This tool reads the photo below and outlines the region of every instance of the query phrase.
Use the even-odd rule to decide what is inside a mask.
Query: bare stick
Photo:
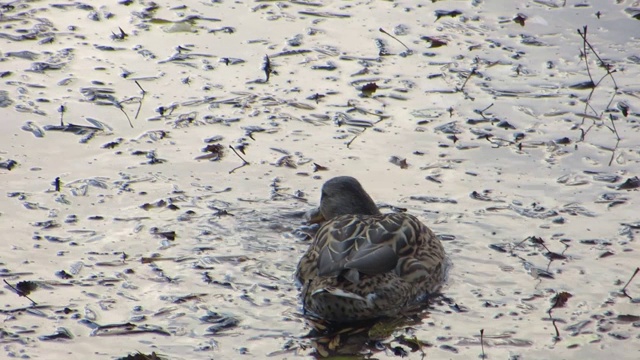
[[[364,129],[353,137],[350,141],[346,144],[347,148],[350,148],[350,146],[356,138],[366,131],[367,128]]]
[[[31,301],[32,305],[37,305],[37,303],[30,298],[23,292],[16,288],[10,284],[5,280],[3,280],[6,285],[8,286],[20,296],[22,296],[26,298]]]
[[[548,312],[556,333],[554,340],[559,342],[560,336],[558,328],[556,324],[556,319],[552,315],[553,309],[559,308],[564,306],[569,298],[573,295],[565,292],[560,292],[555,295],[553,305],[549,308]]]
[[[241,156],[239,154],[230,144],[229,147],[244,163],[249,164],[249,162],[248,162]]]
[[[613,161],[615,157],[615,155],[619,145],[620,139],[618,139],[614,148],[612,151],[612,154],[610,160],[608,164],[608,166],[611,166]]]
[[[122,106],[121,107],[119,103],[118,105],[119,105],[118,107],[123,113],[126,117],[128,121],[131,128],[135,128],[134,127],[128,115]]]
[[[136,114],[134,118],[137,119],[139,115],[141,109],[142,103],[142,97],[141,100],[137,103],[139,104],[138,106],[138,110],[137,108]]]
[[[243,162],[243,164],[229,171],[229,175],[230,174],[241,168],[245,166],[250,165],[250,163],[245,160],[230,144],[229,147]]]
[[[579,28],[577,31],[583,40],[583,57],[584,55],[586,69],[590,80],[593,87],[590,93],[587,98],[585,106],[585,111],[586,113],[586,108],[590,108],[596,115],[598,114],[596,110],[592,108],[589,102],[595,90],[603,80],[607,77],[611,77],[614,84],[614,87],[617,91],[618,87],[617,84],[613,76],[613,72],[609,69],[612,67],[608,64],[601,58],[587,39],[587,26],[584,26],[582,32]],[[605,68],[606,74],[596,82],[595,82],[592,75],[590,70],[587,52],[587,46],[596,57],[600,63],[601,67]],[[607,106],[608,109],[615,96],[615,92],[614,95]]]
[[[379,31],[389,36],[400,43],[401,44],[408,50],[411,51],[405,44],[394,36],[384,30],[385,29],[379,28]]]
[[[480,337],[482,353],[480,357],[483,359],[487,358],[486,357],[484,350],[484,342],[483,337],[484,333],[484,329],[481,329],[480,332]]]
[[[603,115],[599,113],[593,107],[590,102],[594,94],[597,87],[603,82],[605,78],[610,77],[614,85],[614,89],[617,90],[618,86],[613,74],[616,70],[611,70],[612,66],[604,61],[598,54],[587,39],[588,28],[584,25],[583,29],[577,29],[578,33],[583,40],[583,47],[580,55],[584,57],[586,69],[592,86],[591,90],[585,101],[585,108],[581,125],[583,125],[587,117],[586,113],[589,108],[600,121]],[[594,80],[590,69],[588,57],[588,51],[592,52],[599,62],[600,67],[604,68],[606,72],[596,83]],[[594,123],[585,131],[581,129],[582,134],[579,141],[584,141],[586,135],[593,126],[596,120],[594,120]],[[609,109],[616,95],[615,91],[605,108],[605,109]],[[615,125],[612,131],[616,134],[619,143],[620,140]],[[615,156],[615,149],[609,164],[610,166]]]
[[[587,49],[586,51],[587,45],[586,37],[587,31],[587,26],[584,26],[583,29],[584,33],[582,33],[578,28],[578,33],[579,33],[583,40],[583,54],[588,75],[592,83],[594,83],[590,70],[589,64],[587,56]]]
[[[63,115],[66,110],[65,106],[64,105],[60,105],[58,112],[60,112],[60,126],[62,127],[64,126],[63,119]]]
[[[552,319],[552,324],[554,327],[556,335],[556,339],[559,339],[560,337],[559,331],[556,324],[556,319],[554,319],[552,315],[552,311],[555,306],[555,303],[548,311],[548,316],[549,314],[551,321]]]
[[[628,281],[622,289],[621,291],[624,292],[626,292],[626,289],[627,287],[638,273],[639,271],[640,273],[640,267],[637,267],[634,272],[630,279]]]
[[[270,60],[267,54],[266,56],[265,54],[262,66],[262,69],[265,73],[266,78],[264,82],[265,83],[269,82],[270,74],[274,72],[273,71]]]
[[[137,119],[141,109],[142,103],[142,102],[144,99],[146,93],[147,93],[141,86],[137,80],[133,80],[140,89],[142,94],[142,97],[139,103],[139,104],[135,117],[135,119]]]
[[[54,180],[54,185],[56,193],[61,191],[61,184],[60,177],[56,177]]]
[[[146,92],[141,86],[137,80],[134,80],[135,84],[139,87],[142,93],[143,97],[145,97],[143,96],[147,93]]]
[[[612,115],[610,113],[609,117],[611,122],[612,127],[606,127],[608,128],[616,135],[617,139],[616,145],[612,151],[612,153],[608,166],[612,166],[611,165],[613,161],[621,139],[618,132]]]
[[[511,252],[513,255],[513,250],[517,248],[522,244],[524,243],[532,237],[530,236],[526,238],[512,247]]]
[[[487,110],[493,106],[494,106],[494,103],[491,103],[490,105],[485,108],[481,110],[480,111],[481,115],[482,114]]]
[[[622,140],[621,139],[615,126],[614,120],[612,114],[611,116],[611,113],[609,117],[613,128],[613,132],[614,132],[618,140]]]
[[[466,84],[472,75],[473,76],[475,74],[477,69],[475,67],[473,68],[472,68],[470,73],[468,77],[465,80],[462,86],[458,91],[463,91],[463,90],[466,85]]]
[[[600,63],[601,66],[606,70],[607,74],[607,75],[611,76],[613,82],[616,90],[619,89],[610,69],[611,66],[607,63],[600,57],[592,46],[588,41],[586,37],[587,31],[587,26],[583,27],[584,32],[581,32],[578,28],[578,31],[579,35],[583,38],[585,45],[589,47]]]

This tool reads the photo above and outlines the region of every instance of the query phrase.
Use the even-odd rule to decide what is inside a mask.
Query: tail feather
[[[352,292],[347,291],[337,288],[327,287],[325,288],[321,288],[314,291],[311,295],[312,297],[321,294],[327,293],[334,296],[353,299],[365,302],[369,301],[365,298]]]

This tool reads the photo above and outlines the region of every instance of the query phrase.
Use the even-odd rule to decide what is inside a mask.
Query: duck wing
[[[384,273],[394,270],[398,261],[398,257],[390,245],[382,244],[371,244],[366,237],[355,237],[340,241],[329,242],[320,252],[318,259],[318,276],[337,276],[341,275],[352,283],[358,283],[360,279],[359,274],[375,275]]]
[[[353,253],[345,263],[345,268],[356,270],[361,273],[369,275],[375,275],[388,272],[396,268],[398,257],[392,247],[386,244],[373,244],[368,242]]]
[[[325,246],[321,250],[318,257],[318,276],[337,276],[346,269],[345,265],[348,260],[348,257],[354,247],[357,238],[353,237],[339,241],[334,239],[327,242]]]
[[[366,217],[356,216],[349,219],[343,217],[336,220],[333,224],[333,228],[321,231],[324,245],[319,250],[317,263],[319,276],[342,276],[354,284],[359,282],[360,274],[373,275],[385,273],[395,269],[399,260],[395,244],[403,235],[399,223],[392,221],[377,221],[387,216],[378,216]]]

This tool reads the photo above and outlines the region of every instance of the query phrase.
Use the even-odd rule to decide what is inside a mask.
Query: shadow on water
[[[439,294],[428,301],[407,309],[397,316],[380,318],[363,321],[346,323],[331,323],[308,314],[304,315],[305,322],[310,329],[308,333],[300,338],[308,340],[308,344],[301,344],[300,347],[310,346],[313,350],[312,355],[318,358],[343,359],[358,359],[371,358],[377,354],[384,354],[388,356],[406,357],[411,353],[418,353],[423,359],[426,355],[425,348],[433,347],[432,343],[418,338],[415,331],[416,327],[423,326],[429,321],[430,310],[434,310],[435,305],[451,304],[452,300],[441,294]]]
[[[334,325],[326,323],[320,320],[307,319],[307,323],[311,328],[310,332],[302,338],[308,339],[314,350],[313,355],[317,358],[351,358],[355,359],[367,357],[377,353],[383,352],[403,357],[409,352],[424,352],[421,348],[431,346],[430,344],[419,340],[411,333],[411,327],[421,324],[423,319],[416,315],[412,317],[404,317],[387,318],[351,324]]]

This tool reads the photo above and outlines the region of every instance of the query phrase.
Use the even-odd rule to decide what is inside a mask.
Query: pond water
[[[167,359],[310,358],[337,353],[385,359],[403,356],[410,358],[570,359],[599,358],[635,359],[640,357],[640,279],[632,277],[638,266],[640,146],[640,3],[631,1],[288,1],[124,1],[14,1],[0,6],[0,190],[1,272],[3,279],[2,357],[109,359],[153,353]],[[349,342],[350,333],[306,337],[312,326],[304,317],[292,275],[310,237],[303,215],[318,204],[322,182],[337,175],[354,175],[385,211],[394,206],[417,216],[439,235],[453,265],[442,297],[418,316],[375,337],[367,328],[367,344]]]

